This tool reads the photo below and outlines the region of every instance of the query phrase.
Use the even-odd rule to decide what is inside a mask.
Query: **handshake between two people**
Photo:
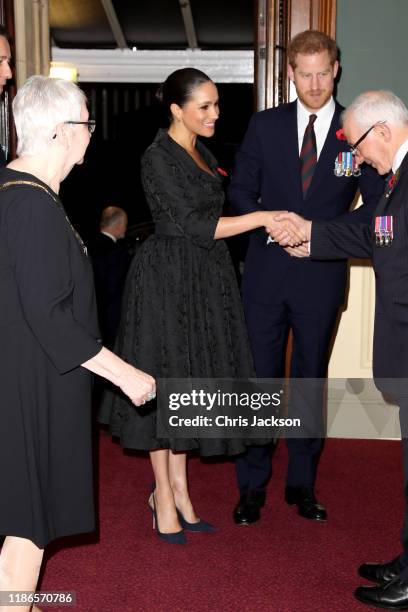
[[[265,211],[267,216],[265,226],[265,230],[273,241],[283,247],[288,254],[295,257],[309,257],[309,244],[311,236],[311,228],[312,222],[303,218],[295,213],[286,211]]]

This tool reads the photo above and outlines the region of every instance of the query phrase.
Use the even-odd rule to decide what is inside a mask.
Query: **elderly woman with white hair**
[[[155,396],[155,383],[153,378],[123,361],[101,345],[97,321],[91,268],[83,242],[70,223],[58,196],[60,184],[75,164],[81,164],[96,122],[89,120],[84,93],[75,84],[34,75],[19,91],[12,105],[18,138],[18,158],[0,171],[0,338],[2,350],[0,385],[2,397],[0,437],[0,532],[5,538],[0,557],[0,592],[11,591],[35,591],[45,545],[58,537],[92,531],[95,527],[92,476],[90,398],[92,372],[99,374],[121,388],[136,406]],[[8,602],[2,598],[0,611],[8,610]],[[27,604],[19,610],[31,610]]]

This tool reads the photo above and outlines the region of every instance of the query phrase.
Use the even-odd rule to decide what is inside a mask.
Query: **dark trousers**
[[[284,374],[284,366],[288,333],[291,328],[293,332],[292,352],[290,374],[291,378],[308,378],[321,379],[326,377],[330,344],[338,313],[338,309],[334,307],[327,308],[317,307],[314,311],[303,312],[297,295],[296,303],[289,298],[281,304],[273,305],[254,303],[244,297],[244,308],[256,373],[259,378],[281,378]],[[321,437],[287,439],[289,458],[287,477],[287,486],[313,487],[316,476],[317,463],[322,444]],[[252,446],[235,460],[238,485],[241,493],[253,490],[260,490],[264,489],[271,475],[271,449],[267,446]],[[323,393],[319,397],[305,403],[302,409],[306,411],[314,411],[309,420],[321,420],[323,408]]]
[[[401,579],[406,583],[408,583],[408,397],[404,397],[399,399],[398,403],[400,407],[399,414],[400,422],[401,426],[402,446],[403,472],[403,482],[405,506],[403,524],[401,535],[401,540],[403,551],[400,557],[400,560],[404,568],[401,574]]]

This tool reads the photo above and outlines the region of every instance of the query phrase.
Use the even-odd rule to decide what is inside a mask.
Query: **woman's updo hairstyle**
[[[211,80],[206,74],[199,70],[194,68],[183,68],[177,70],[170,74],[167,78],[159,87],[156,93],[157,100],[163,105],[171,119],[172,115],[170,109],[171,104],[175,103],[182,108],[189,100],[194,90],[198,87],[207,82],[211,82]]]

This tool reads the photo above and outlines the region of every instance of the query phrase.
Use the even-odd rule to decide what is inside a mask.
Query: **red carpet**
[[[326,524],[317,524],[301,518],[283,502],[284,476],[286,465],[286,448],[282,443],[275,455],[273,478],[269,486],[267,503],[259,523],[250,527],[237,527],[232,523],[231,512],[237,498],[233,463],[203,463],[196,458],[190,461],[191,494],[197,509],[203,518],[216,524],[220,531],[216,534],[189,534],[187,546],[172,546],[160,541],[151,529],[151,517],[146,504],[152,475],[148,460],[142,457],[127,455],[108,436],[102,435],[100,442],[100,532],[97,537],[66,539],[64,547],[51,547],[41,586],[42,590],[76,590],[78,603],[74,609],[83,612],[194,612],[348,612],[370,610],[353,599],[352,592],[360,582],[355,570],[362,561],[390,560],[399,550],[399,532],[402,519],[402,495],[400,457],[400,446],[398,442],[328,440],[320,463],[318,497],[328,508],[329,520]]]

